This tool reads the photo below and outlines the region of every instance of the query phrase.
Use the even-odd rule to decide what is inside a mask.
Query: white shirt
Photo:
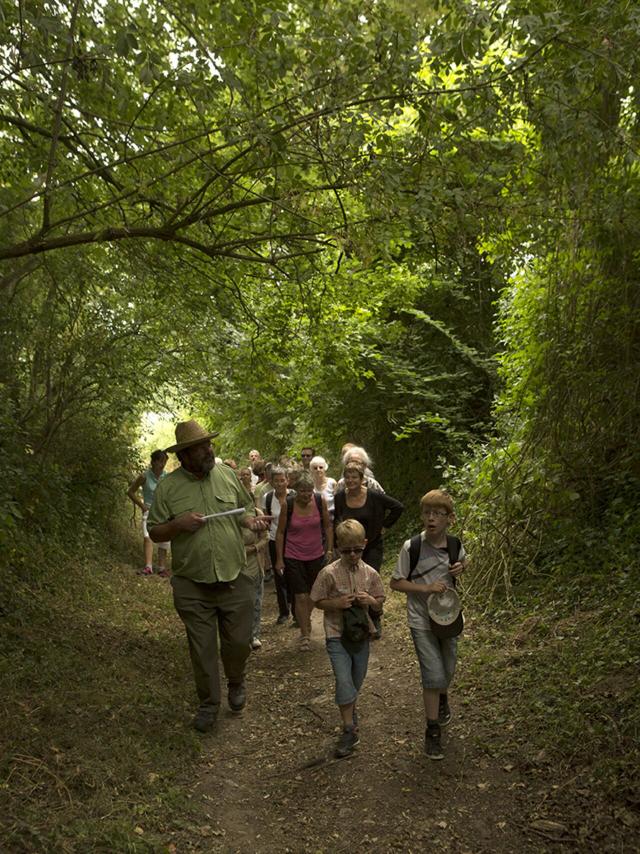
[[[276,496],[274,490],[270,490],[263,495],[260,500],[260,505],[262,510],[267,514],[267,507],[266,500],[268,495],[272,495],[270,514],[272,518],[269,530],[269,538],[271,541],[275,541],[279,517],[281,509],[280,501]],[[293,490],[287,489],[287,495],[292,494]]]
[[[399,554],[396,568],[391,578],[397,580],[409,580],[414,583],[428,585],[438,580],[444,581],[448,586],[453,587],[453,577],[449,571],[450,562],[446,547],[442,548],[436,548],[427,541],[424,530],[421,534],[422,539],[419,559],[413,571],[411,579],[409,579],[410,567],[410,540],[405,541]],[[427,605],[428,595],[416,593],[407,593],[407,614],[409,627],[424,630],[430,630],[430,623]],[[463,561],[465,557],[465,547],[461,545],[458,561]]]

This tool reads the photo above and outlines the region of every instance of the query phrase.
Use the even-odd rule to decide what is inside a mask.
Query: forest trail
[[[452,693],[453,721],[445,731],[445,759],[439,763],[428,760],[423,752],[423,723],[418,669],[400,601],[390,607],[382,640],[372,644],[368,675],[359,702],[361,743],[352,758],[335,761],[332,751],[339,733],[330,666],[324,647],[321,613],[314,611],[312,652],[299,652],[297,630],[276,625],[272,583],[265,590],[263,649],[251,656],[248,674],[249,703],[241,716],[224,710],[215,735],[205,736],[201,765],[194,771],[193,808],[201,814],[201,825],[182,837],[175,850],[262,852],[422,851],[432,846],[446,852],[543,851],[550,836],[555,842],[569,841],[567,825],[541,818],[545,794],[533,790],[514,766],[500,763],[491,740],[508,738],[505,726],[478,726],[491,712],[465,701],[464,695]],[[472,642],[469,631],[461,649],[460,672],[464,672],[465,645]]]
[[[65,589],[37,592],[37,610],[10,618],[0,651],[4,663],[5,702],[0,705],[0,850],[9,854],[120,854],[182,854],[186,852],[288,852],[305,854],[438,850],[456,854],[606,852],[626,854],[640,850],[635,795],[621,784],[617,801],[609,798],[591,768],[553,751],[562,718],[544,714],[544,730],[534,746],[529,730],[514,724],[540,714],[521,670],[542,653],[529,623],[516,637],[512,626],[469,617],[460,649],[459,664],[451,696],[453,719],[444,736],[445,760],[433,763],[423,754],[423,721],[418,667],[406,623],[403,596],[391,593],[386,603],[383,639],[372,644],[369,670],[359,701],[361,743],[351,759],[335,760],[332,753],[339,733],[330,665],[325,651],[320,612],[314,612],[312,651],[300,652],[295,628],[276,626],[276,599],[272,582],[265,587],[262,648],[248,659],[248,707],[238,716],[223,708],[216,733],[200,736],[190,728],[196,697],[183,627],[172,606],[169,580],[136,576],[125,555],[86,566],[68,567]]]

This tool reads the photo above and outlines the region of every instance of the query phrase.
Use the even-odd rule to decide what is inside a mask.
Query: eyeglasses
[[[306,458],[307,457],[311,458],[312,456],[312,454],[308,453],[302,453],[301,456],[302,457]]]
[[[428,518],[433,517],[437,518],[440,517],[445,517],[449,515],[448,511],[432,510],[423,510],[423,515]]]
[[[360,554],[364,551],[364,547],[349,547],[347,548],[341,548],[340,551],[341,554]]]

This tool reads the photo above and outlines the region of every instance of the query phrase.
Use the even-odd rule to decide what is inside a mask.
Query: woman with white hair
[[[364,477],[363,486],[372,491],[384,494],[385,491],[379,482],[375,479],[371,470],[372,461],[366,450],[362,447],[347,443],[343,448],[342,465],[344,469],[350,463],[355,463],[364,466]],[[338,482],[337,489],[341,490],[345,489],[345,485],[344,476]]]
[[[337,489],[337,481],[326,474],[328,465],[326,460],[321,456],[314,456],[310,462],[310,470],[314,483],[314,492],[321,495],[325,498],[331,519],[333,519],[334,503],[334,495]]]

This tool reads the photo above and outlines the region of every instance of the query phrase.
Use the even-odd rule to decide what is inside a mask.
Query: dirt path
[[[361,743],[352,759],[337,761],[331,755],[339,732],[330,667],[324,647],[320,613],[315,612],[312,652],[298,652],[296,629],[275,626],[275,598],[271,584],[265,594],[263,649],[251,656],[248,679],[250,701],[243,715],[222,714],[217,734],[206,737],[201,765],[195,769],[191,803],[202,824],[176,839],[174,850],[286,852],[398,851],[417,852],[433,846],[442,851],[469,852],[576,850],[564,836],[563,826],[544,822],[535,828],[535,792],[512,765],[501,766],[479,722],[483,713],[452,694],[453,720],[446,733],[444,762],[431,762],[423,754],[423,726],[417,667],[401,608],[391,608],[382,641],[373,644],[368,674],[359,703]],[[459,670],[464,676],[464,651]]]
[[[265,598],[263,649],[249,658],[249,704],[241,716],[222,713],[217,734],[200,737],[189,726],[195,699],[187,646],[166,578],[134,576],[130,558],[86,570],[84,564],[67,567],[69,582],[61,589],[39,591],[32,610],[5,613],[0,658],[3,702],[0,706],[0,852],[10,854],[120,854],[183,854],[187,852],[420,852],[424,851],[579,854],[636,854],[640,849],[640,795],[637,771],[637,631],[625,624],[628,596],[612,597],[621,604],[601,615],[592,607],[568,610],[562,599],[505,617],[494,611],[466,625],[451,703],[454,717],[446,733],[444,762],[431,762],[423,755],[423,727],[418,669],[407,628],[402,597],[393,594],[385,606],[384,637],[372,645],[369,673],[359,702],[361,744],[353,758],[336,762],[332,753],[339,732],[330,667],[324,648],[320,613],[314,615],[313,651],[300,653],[295,629],[275,626],[275,596],[270,585]],[[628,638],[601,661],[603,636],[614,644],[626,627]]]

